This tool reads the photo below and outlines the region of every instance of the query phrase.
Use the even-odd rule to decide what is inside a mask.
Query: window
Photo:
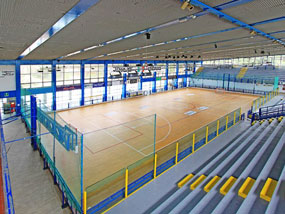
[[[180,63],[178,64],[179,66],[179,74],[181,75],[185,74],[186,64],[184,63]]]
[[[51,76],[52,74],[51,65],[22,65],[20,66],[21,80],[21,87],[24,88],[33,88],[46,87],[50,87],[51,85]]]
[[[173,76],[176,75],[176,63],[169,63],[168,67],[169,66],[168,74],[169,76]]]
[[[104,82],[104,64],[86,64],[85,67],[85,83],[89,83]]]
[[[161,70],[157,70],[156,72],[156,76],[159,77],[166,77],[166,64],[164,63],[160,63],[155,66],[160,67],[161,67]]]
[[[81,80],[80,71],[80,65],[78,64],[70,64],[72,65],[66,64],[68,65],[57,65],[56,68],[56,76],[57,80],[56,85],[59,86],[63,86],[61,85],[67,86],[72,85],[76,85],[80,84],[80,78]]]

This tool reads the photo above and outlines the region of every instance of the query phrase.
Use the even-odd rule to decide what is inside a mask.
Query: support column
[[[52,108],[55,112],[56,108],[56,61],[52,61],[52,89],[53,101]]]
[[[127,77],[126,73],[123,74],[123,78],[122,93],[122,99],[126,98],[126,87]]]
[[[20,66],[20,61],[17,60],[15,66],[16,83],[16,115],[21,114],[21,83]]]
[[[166,78],[164,88],[165,91],[169,90],[168,89],[168,78],[169,68],[169,64],[170,63],[166,62],[166,70],[165,74]]]
[[[107,100],[108,81],[108,65],[105,61],[104,66],[104,86],[105,88],[103,96],[103,102],[106,102]]]
[[[81,98],[80,105],[83,106],[85,105],[85,66],[83,62],[81,62],[81,67],[80,71],[81,79],[80,86],[81,84]]]
[[[138,85],[138,90],[142,90],[143,86],[142,88],[143,83],[143,79],[141,75],[140,77],[140,81]]]
[[[37,150],[37,143],[36,139],[37,131],[37,106],[36,97],[32,96],[30,96],[30,101],[31,101],[30,105],[31,109],[31,134],[32,138],[31,139],[31,143],[33,147],[34,150]]]
[[[177,90],[178,86],[178,82],[179,68],[179,64],[180,63],[176,62],[176,74],[175,85],[174,86]]]
[[[153,79],[154,79],[152,83],[152,93],[156,93],[156,72],[154,72],[154,76]]]
[[[228,74],[228,85],[227,89],[229,92],[230,82],[230,74]]]
[[[187,63],[185,63],[185,77],[183,83],[183,87],[187,87],[187,78],[188,74],[187,67]]]

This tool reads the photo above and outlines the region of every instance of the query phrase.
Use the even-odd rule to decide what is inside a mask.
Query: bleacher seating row
[[[201,168],[197,171],[189,172],[189,174],[177,182],[178,188],[171,196],[167,198],[150,213],[156,214],[171,213],[175,214],[180,213],[237,213],[241,214],[248,213],[282,213],[285,209],[284,189],[285,175],[285,118],[274,119],[266,120],[261,123],[256,123],[244,132],[237,138],[225,149],[217,153],[212,161]]]
[[[284,68],[280,69],[279,68],[273,69],[268,69],[262,68],[256,69],[252,68],[248,68],[243,77],[243,78],[248,79],[274,79],[274,77],[278,76],[280,81],[285,81],[285,70]],[[224,68],[216,69],[208,67],[205,67],[202,72],[201,72],[196,76],[201,78],[206,77],[220,77],[217,79],[222,79],[223,74],[230,75],[232,76],[230,77],[234,77],[238,78],[239,73],[242,68],[231,68],[233,69],[228,68]]]

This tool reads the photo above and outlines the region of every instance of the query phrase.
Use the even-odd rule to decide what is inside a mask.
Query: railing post
[[[206,145],[208,142],[208,125],[206,128],[206,139],[205,137],[206,141]]]
[[[219,136],[219,125],[220,121],[218,119],[217,122],[217,135],[215,136]]]
[[[236,112],[234,112],[234,126],[236,123]]]
[[[240,108],[239,121],[241,120],[241,115],[242,113],[241,108]]]
[[[126,169],[125,174],[125,198],[129,197],[128,196],[128,169]]]
[[[195,151],[195,132],[193,135],[193,140],[192,149],[192,153],[196,152]]]
[[[179,144],[177,141],[176,146],[176,150],[175,163],[176,165],[178,162],[178,154]]]
[[[154,176],[153,174],[155,180],[157,172],[157,170],[156,172],[157,168],[157,154],[155,154],[154,161]]]
[[[87,193],[88,192],[84,191],[83,196],[83,213],[86,214],[87,212]]]
[[[228,129],[228,114],[226,117],[226,132]]]

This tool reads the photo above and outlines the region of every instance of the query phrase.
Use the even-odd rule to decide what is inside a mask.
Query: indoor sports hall
[[[285,18],[285,0],[83,0],[29,1],[0,0],[0,142],[1,146],[0,213],[11,214],[70,214],[182,214],[186,213],[217,214],[282,214],[285,209]]]

